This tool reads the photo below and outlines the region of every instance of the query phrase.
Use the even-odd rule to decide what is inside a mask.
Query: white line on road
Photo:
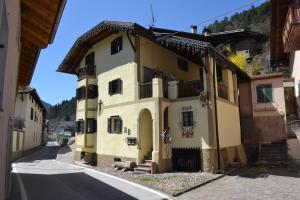
[[[12,172],[16,174],[17,179],[19,183],[20,189],[22,200],[28,200],[27,195],[27,193],[23,182],[22,179],[18,173],[17,169],[16,168],[14,162],[12,165],[13,170],[12,168]]]

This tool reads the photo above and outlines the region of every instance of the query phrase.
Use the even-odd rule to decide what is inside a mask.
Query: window
[[[31,108],[30,119],[33,120],[33,108]]]
[[[119,37],[117,38],[111,42],[111,55],[112,55],[116,54],[122,50],[122,39],[123,41],[122,37]]]
[[[87,118],[87,133],[92,133],[97,132],[97,121],[96,120],[91,118]]]
[[[193,112],[191,111],[187,111],[189,112],[182,112],[183,123],[183,127],[188,127],[193,126]]]
[[[98,97],[98,86],[96,85],[88,85],[87,90],[87,98],[89,99],[93,99]]]
[[[85,87],[81,87],[77,89],[76,92],[76,99],[79,100],[85,99],[86,95],[86,88]]]
[[[257,103],[268,103],[273,101],[272,86],[271,84],[266,84],[264,85],[258,85],[256,88],[257,99]]]
[[[182,70],[183,71],[188,71],[188,62],[180,58],[179,57],[177,61],[178,67],[178,68]]]
[[[114,80],[110,82],[109,83],[109,94],[111,95],[119,93],[123,92],[122,91],[122,81],[121,79],[117,79],[115,80]]]
[[[154,77],[154,70],[147,67],[144,67],[144,72],[143,77],[144,75],[143,79],[144,77],[144,83],[148,83],[152,82],[152,80]]]
[[[85,65],[88,66],[94,66],[95,64],[95,53],[93,52],[89,54],[85,57]]]
[[[122,119],[118,116],[113,116],[109,118],[108,119],[108,132],[111,133],[120,133],[118,134],[122,133]]]
[[[79,133],[84,133],[84,121],[83,120],[79,120],[77,121],[76,122],[76,132]]]
[[[217,82],[223,82],[223,76],[222,67],[218,65],[217,64],[216,68]]]

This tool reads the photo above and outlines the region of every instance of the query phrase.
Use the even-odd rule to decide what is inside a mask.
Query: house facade
[[[0,156],[0,200],[9,199],[11,163],[12,149],[12,143],[14,115],[14,109],[17,90],[18,86],[25,86],[29,85],[39,54],[41,48],[46,48],[49,43],[52,43],[66,1],[62,0],[53,2],[48,0],[41,2],[35,2],[20,0],[0,0],[0,68]],[[47,15],[44,14],[47,10]]]
[[[13,154],[13,159],[19,158],[23,154],[40,146],[44,144],[47,133],[45,131],[46,110],[45,109],[40,98],[39,97],[37,91],[33,88],[28,87],[19,90],[16,99],[15,114],[13,130],[13,144],[12,148]]]
[[[300,59],[300,47],[299,43],[300,39],[299,35],[300,33],[300,17],[299,13],[300,7],[300,0],[271,0],[272,10],[272,29],[271,42],[271,60],[273,67],[284,67],[289,69],[290,83],[286,84],[286,96],[292,96],[294,97],[287,106],[292,108],[287,111],[293,115],[298,115],[298,119],[300,117],[299,108],[300,103],[299,99],[300,83],[300,73],[299,69]],[[296,118],[291,117],[291,121]]]
[[[263,157],[265,159],[263,155],[268,155],[271,159],[270,155],[274,155],[264,149],[279,148],[283,160],[286,154],[287,128],[287,117],[285,93],[285,79],[282,73],[272,73],[268,74],[258,75],[251,77],[251,81],[242,83],[239,85],[240,95],[240,110],[242,133],[242,142],[244,145],[247,155],[249,161],[255,162]]]
[[[73,46],[58,69],[58,71],[77,75],[78,79],[76,95],[77,99],[76,122],[77,126],[75,159],[79,160],[83,158],[91,164],[111,166],[114,162],[135,161],[138,165],[137,170],[142,170],[154,173],[175,170],[197,170],[212,171],[226,167],[236,160],[245,163],[245,158],[241,141],[237,89],[239,81],[249,78],[208,43],[193,39],[175,36],[165,37],[161,34],[134,23],[104,21],[93,28],[78,39]]]

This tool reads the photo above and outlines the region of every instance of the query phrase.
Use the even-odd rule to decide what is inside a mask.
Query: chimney
[[[197,26],[195,25],[191,25],[191,33],[196,34],[197,34]]]
[[[206,28],[202,30],[204,31],[201,33],[205,36],[207,36],[211,34],[211,30]]]

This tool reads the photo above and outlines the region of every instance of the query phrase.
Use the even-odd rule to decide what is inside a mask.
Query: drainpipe
[[[217,103],[216,86],[216,68],[215,55],[213,55],[213,82],[214,98],[214,102],[215,102],[214,106],[215,114],[216,130],[216,134],[217,150],[217,159],[218,171],[216,172],[220,172],[221,168],[220,167],[220,151],[219,136],[218,119]]]

